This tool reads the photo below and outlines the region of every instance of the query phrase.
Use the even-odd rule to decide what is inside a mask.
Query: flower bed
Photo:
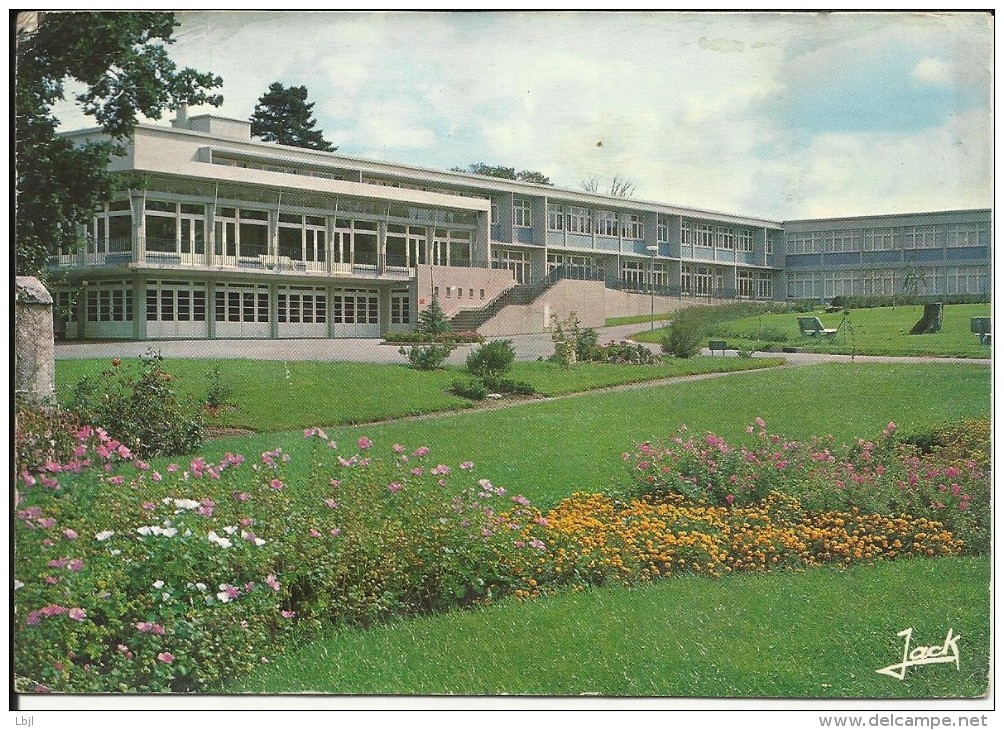
[[[718,438],[643,445],[631,472],[650,494],[628,499],[598,494],[572,496],[544,516],[524,498],[479,476],[473,463],[436,464],[428,447],[376,446],[367,438],[339,447],[317,428],[304,431],[312,452],[310,476],[298,484],[286,479],[288,456],[277,448],[249,458],[231,453],[215,464],[200,457],[156,470],[102,430],[85,427],[75,432],[72,454],[21,471],[15,519],[15,668],[21,690],[80,692],[207,691],[271,658],[286,644],[331,623],[373,624],[387,619],[491,602],[508,595],[524,600],[559,590],[611,583],[632,584],[679,573],[710,575],[958,553],[973,548],[974,522],[933,519],[951,513],[984,518],[975,470],[966,475],[953,509],[923,514],[881,509],[850,503],[845,495],[890,489],[877,472],[899,451],[884,443],[859,445],[831,461],[817,444],[810,448],[761,433],[761,447],[735,450]],[[822,484],[849,462],[863,481],[829,502]],[[935,466],[903,465],[922,480],[929,495]],[[924,501],[910,498],[903,505],[918,508]]]

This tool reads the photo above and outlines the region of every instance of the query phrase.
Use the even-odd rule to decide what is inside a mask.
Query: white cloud
[[[918,62],[913,69],[911,75],[914,79],[924,84],[936,86],[946,86],[952,83],[953,79],[953,70],[951,65],[939,58],[926,58]]]

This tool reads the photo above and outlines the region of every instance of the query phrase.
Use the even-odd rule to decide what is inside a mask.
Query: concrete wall
[[[514,273],[506,269],[492,269],[421,265],[416,268],[416,280],[417,312],[422,311],[430,305],[434,291],[438,289],[438,301],[446,316],[451,317],[461,310],[468,309],[481,309],[499,295],[515,285]],[[483,289],[484,297],[480,296]]]
[[[491,337],[506,336],[515,334],[544,332],[550,325],[553,319],[564,320],[574,313],[582,327],[602,327],[605,322],[604,303],[604,287],[603,282],[564,280],[558,282],[529,305],[511,305],[477,329],[481,334]]]
[[[631,316],[648,315],[652,312],[652,299],[650,295],[622,291],[606,288],[603,292],[603,306],[606,318]],[[676,311],[683,308],[706,303],[706,299],[697,301],[692,299],[660,296],[655,296],[654,301],[654,314],[659,314]]]
[[[43,403],[54,403],[54,342],[52,308],[53,300],[45,288],[36,277],[15,277],[15,334],[14,343],[15,365],[15,393],[17,397],[24,397]]]

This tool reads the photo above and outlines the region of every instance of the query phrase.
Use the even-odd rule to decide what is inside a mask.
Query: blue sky
[[[171,55],[180,63],[223,76],[225,102],[219,113],[246,119],[271,81],[308,86],[320,129],[346,154],[443,169],[479,161],[541,171],[560,186],[574,188],[593,175],[606,182],[616,174],[635,183],[637,198],[780,219],[831,215],[991,206],[992,187],[992,24],[984,14],[887,14],[486,12],[458,13],[183,12]],[[70,112],[60,115],[70,127],[84,124]]]

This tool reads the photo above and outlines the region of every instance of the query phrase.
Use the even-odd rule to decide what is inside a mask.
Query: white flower
[[[186,529],[185,534],[184,532],[184,537],[189,537],[193,534],[192,533],[190,529]]]
[[[207,588],[206,584],[200,582],[195,584],[195,587],[201,592],[203,592],[207,590]]]
[[[170,538],[177,534],[178,530],[172,527],[171,528],[163,529],[161,532],[162,535],[168,538]]]
[[[168,602],[171,598],[170,594],[166,592],[162,594],[162,599],[161,597],[162,602]]]
[[[230,598],[226,591],[221,591],[216,594],[218,600],[224,603],[229,602]]]
[[[167,505],[171,503],[172,499],[170,497],[166,497],[161,500],[163,504]]]
[[[158,580],[153,583],[153,587],[157,589],[163,588],[164,584],[164,581],[160,580]]]
[[[15,590],[17,590],[21,588],[25,585],[24,583],[16,579],[15,578],[14,585]]]
[[[116,556],[121,554],[121,550],[117,549],[114,549],[110,551],[111,556]]]
[[[94,538],[99,541],[104,541],[108,539],[115,534],[114,531],[107,530],[97,533]]]
[[[254,542],[256,546],[260,547],[264,545],[266,541],[264,539],[258,538],[256,537]]]
[[[216,531],[211,531],[207,536],[209,541],[216,544],[225,549],[232,546],[232,542],[228,538],[224,538],[217,535]]]
[[[197,501],[189,499],[174,499],[173,501],[175,506],[181,510],[189,510],[194,509],[200,506],[200,503]]]
[[[158,528],[152,528],[149,526],[140,526],[136,531],[141,535],[146,536],[151,534],[154,529],[160,529]]]
[[[237,527],[233,526],[226,526],[222,529],[229,535],[233,534],[237,531]]]

